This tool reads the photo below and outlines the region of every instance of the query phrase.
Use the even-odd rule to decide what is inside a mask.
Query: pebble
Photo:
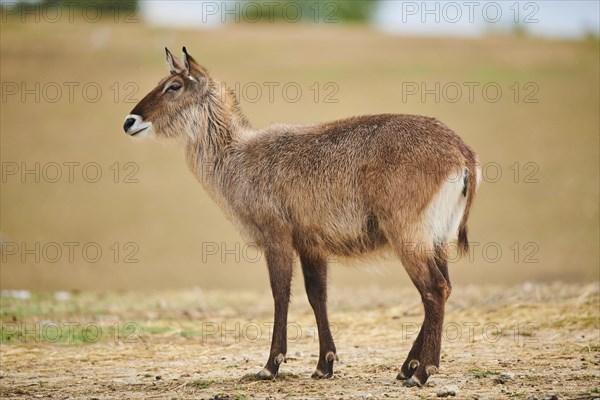
[[[515,374],[511,372],[505,372],[501,374],[495,379],[496,384],[497,383],[503,384],[506,383],[508,381],[513,380],[515,376]]]
[[[66,301],[70,299],[71,298],[71,294],[69,292],[65,291],[59,291],[54,293],[54,296],[57,301]]]
[[[368,399],[373,397],[374,396],[370,393],[365,393],[367,394],[363,394],[361,397],[364,399]]]
[[[436,393],[437,397],[441,397],[456,396],[458,393],[458,387],[454,385],[447,385],[449,386],[444,386],[437,390]]]

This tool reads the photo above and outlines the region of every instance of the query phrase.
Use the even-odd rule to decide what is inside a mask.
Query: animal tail
[[[481,172],[478,166],[478,162],[477,157],[474,152],[470,151],[469,157],[467,157],[467,163],[463,180],[464,185],[462,194],[466,199],[466,205],[459,225],[458,238],[458,253],[461,257],[467,254],[469,249],[468,234],[468,228],[467,224],[470,211],[481,176]]]

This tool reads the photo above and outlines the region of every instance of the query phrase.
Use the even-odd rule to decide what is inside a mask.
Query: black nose
[[[123,127],[125,132],[127,133],[130,127],[133,126],[136,121],[135,118],[127,118],[124,123]]]

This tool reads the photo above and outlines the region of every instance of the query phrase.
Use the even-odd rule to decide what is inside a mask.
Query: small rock
[[[161,380],[163,378],[160,376],[155,376],[156,381],[157,380]]]
[[[71,298],[71,294],[69,292],[63,291],[59,291],[54,293],[54,296],[57,301],[66,301],[70,299]]]
[[[444,386],[437,390],[436,393],[437,397],[441,397],[456,396],[458,393],[458,387],[454,385],[447,385],[449,386]]]
[[[362,397],[361,395],[362,399],[368,399],[373,397],[374,396],[370,393],[365,393],[367,394],[363,394]]]
[[[230,399],[230,396],[227,394],[218,394],[216,395],[209,400],[225,400]]]
[[[514,373],[509,372],[505,372],[501,374],[495,379],[496,384],[497,383],[503,384],[509,381],[514,379],[515,375]]]
[[[201,318],[202,314],[202,313],[196,310],[192,309],[190,310],[184,310],[182,313],[185,317],[191,320],[197,320]]]

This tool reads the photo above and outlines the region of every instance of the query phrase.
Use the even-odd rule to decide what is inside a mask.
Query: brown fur
[[[398,255],[422,297],[425,309],[425,319],[421,330],[398,377],[407,380],[407,384],[423,384],[439,366],[441,335],[445,302],[451,291],[447,265],[446,242],[433,239],[424,226],[424,212],[449,175],[466,170],[464,194],[467,201],[458,232],[459,252],[467,251],[467,219],[477,185],[476,155],[453,131],[435,119],[422,116],[386,114],[355,117],[317,125],[277,125],[261,130],[253,129],[242,114],[235,97],[186,53],[184,48],[184,63],[179,62],[166,52],[172,72],[130,112],[152,122],[155,135],[177,139],[184,146],[188,165],[213,198],[242,231],[247,240],[258,244],[265,252],[275,304],[275,321],[270,356],[259,376],[266,379],[275,376],[287,350],[286,326],[294,252],[300,256],[308,297],[315,314],[319,332],[320,356],[315,377],[332,377],[336,350],[329,328],[326,304],[327,256],[358,257],[388,247]],[[173,81],[182,85],[181,90],[162,92]]]

